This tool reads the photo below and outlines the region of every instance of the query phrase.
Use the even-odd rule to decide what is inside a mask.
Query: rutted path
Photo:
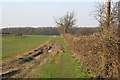
[[[76,78],[83,77],[87,77],[91,76],[86,72],[88,71],[82,70],[82,66],[84,65],[78,64],[77,58],[76,60],[75,58],[71,52],[67,47],[66,49],[65,43],[64,43],[62,38],[60,37],[55,37],[50,40],[49,40],[45,43],[41,45],[37,48],[33,50],[28,52],[23,55],[18,56],[3,63],[2,64],[3,71],[2,72],[2,77],[5,78],[9,78],[7,77],[14,78],[24,78],[22,77],[29,78],[61,78]],[[48,52],[48,50],[52,50],[52,52]]]
[[[3,64],[2,62],[2,76],[3,78],[10,77],[14,78],[15,77],[20,77],[18,78],[24,77],[24,75],[31,71],[31,68],[37,66],[37,65],[42,63],[43,60],[44,62],[44,57],[47,53],[47,51],[51,48],[53,47],[50,47],[56,44],[52,42],[49,41],[51,40],[48,41],[45,43],[41,45],[37,48],[24,54],[25,55],[21,55],[9,60],[4,62]]]

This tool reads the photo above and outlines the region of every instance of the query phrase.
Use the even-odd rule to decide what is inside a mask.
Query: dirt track
[[[50,54],[54,56],[54,54],[56,54],[64,52],[63,50],[64,49],[59,46],[56,46],[56,42],[55,44],[54,39],[50,40],[52,41],[49,40],[45,43],[41,45],[37,48],[33,50],[23,54],[24,55],[20,55],[16,57],[2,63],[2,74],[1,74],[3,78],[22,78],[28,73],[32,70],[33,67],[35,67],[40,64],[41,66],[42,64],[43,63],[44,63],[49,59],[45,57],[47,54]],[[48,50],[52,50],[52,52],[48,52]]]

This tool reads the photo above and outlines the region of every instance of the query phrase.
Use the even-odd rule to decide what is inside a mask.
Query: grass
[[[41,65],[39,65],[33,69],[33,71],[27,74],[26,77],[31,78],[89,78],[92,76],[85,70],[84,69],[84,65],[82,64],[78,64],[78,61],[80,60],[74,59],[76,58],[72,56],[73,54],[70,49],[69,49],[65,43],[63,38],[59,36],[57,36],[55,40],[56,44],[60,46],[64,47],[65,51],[65,54],[64,52],[60,54],[62,55],[60,56],[59,54],[55,54],[55,56],[51,56],[49,53],[46,57],[48,58],[47,62]],[[57,64],[56,61],[59,61]]]
[[[19,55],[32,50],[41,44],[45,43],[45,42],[51,38],[53,36],[38,35],[23,35],[25,36],[20,37],[22,36],[2,36],[2,60],[4,61],[17,56],[18,55]]]
[[[53,39],[52,38],[50,42],[55,42],[57,46],[61,46],[64,50],[64,52],[63,53],[53,54],[44,54],[40,57],[39,61],[40,60],[42,64],[36,65],[29,68],[32,70],[23,77],[27,78],[88,78],[92,77],[88,72],[88,71],[84,69],[86,65],[79,63],[81,61],[79,60],[74,57],[72,52],[71,49],[68,48],[62,37],[58,36],[57,37]],[[53,36],[48,36],[38,35],[40,36],[34,35],[26,35],[21,37],[19,36],[3,36],[2,39],[2,47],[3,53],[2,58],[3,56],[3,61],[7,60],[22,54],[26,52],[30,51],[35,48],[41,44],[45,43],[48,40]],[[19,62],[22,60],[16,60]]]

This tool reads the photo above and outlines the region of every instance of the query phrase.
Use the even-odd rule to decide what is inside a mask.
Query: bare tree
[[[93,14],[94,18],[98,21],[100,27],[102,27],[102,28],[106,26],[108,27],[109,26],[112,24],[117,24],[118,22],[118,3],[116,2],[110,2],[112,3],[108,2],[107,0],[106,4],[102,3],[96,3],[95,10],[94,12],[93,10]],[[110,5],[111,4],[111,7]]]
[[[68,33],[68,29],[74,26],[76,21],[75,17],[75,13],[74,12],[70,13],[66,12],[68,13],[63,17],[62,17],[57,20],[55,20],[55,21],[57,25],[60,30],[64,30],[63,31],[64,34]]]
[[[112,2],[111,9],[110,20],[110,24],[118,24],[118,15],[119,17],[118,12],[119,14],[118,8],[119,10],[118,6],[118,2]]]
[[[104,3],[96,3],[95,10],[94,9],[93,14],[94,18],[98,21],[100,27],[103,27],[104,23],[104,13],[105,7]]]

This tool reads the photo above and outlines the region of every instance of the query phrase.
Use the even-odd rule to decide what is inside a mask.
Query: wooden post
[[[110,16],[110,14],[111,10],[110,12],[111,4],[111,0],[106,0],[105,5],[105,9],[104,22],[104,27],[109,27],[110,25],[110,18],[109,20]]]
[[[120,49],[120,0],[118,2],[118,30],[119,42],[118,41],[119,45],[119,51]],[[120,53],[119,52],[119,54],[120,54]]]
[[[118,45],[118,61],[120,64],[120,0],[118,2],[118,38],[119,36]],[[118,79],[120,80],[120,67],[119,65],[118,72]]]

